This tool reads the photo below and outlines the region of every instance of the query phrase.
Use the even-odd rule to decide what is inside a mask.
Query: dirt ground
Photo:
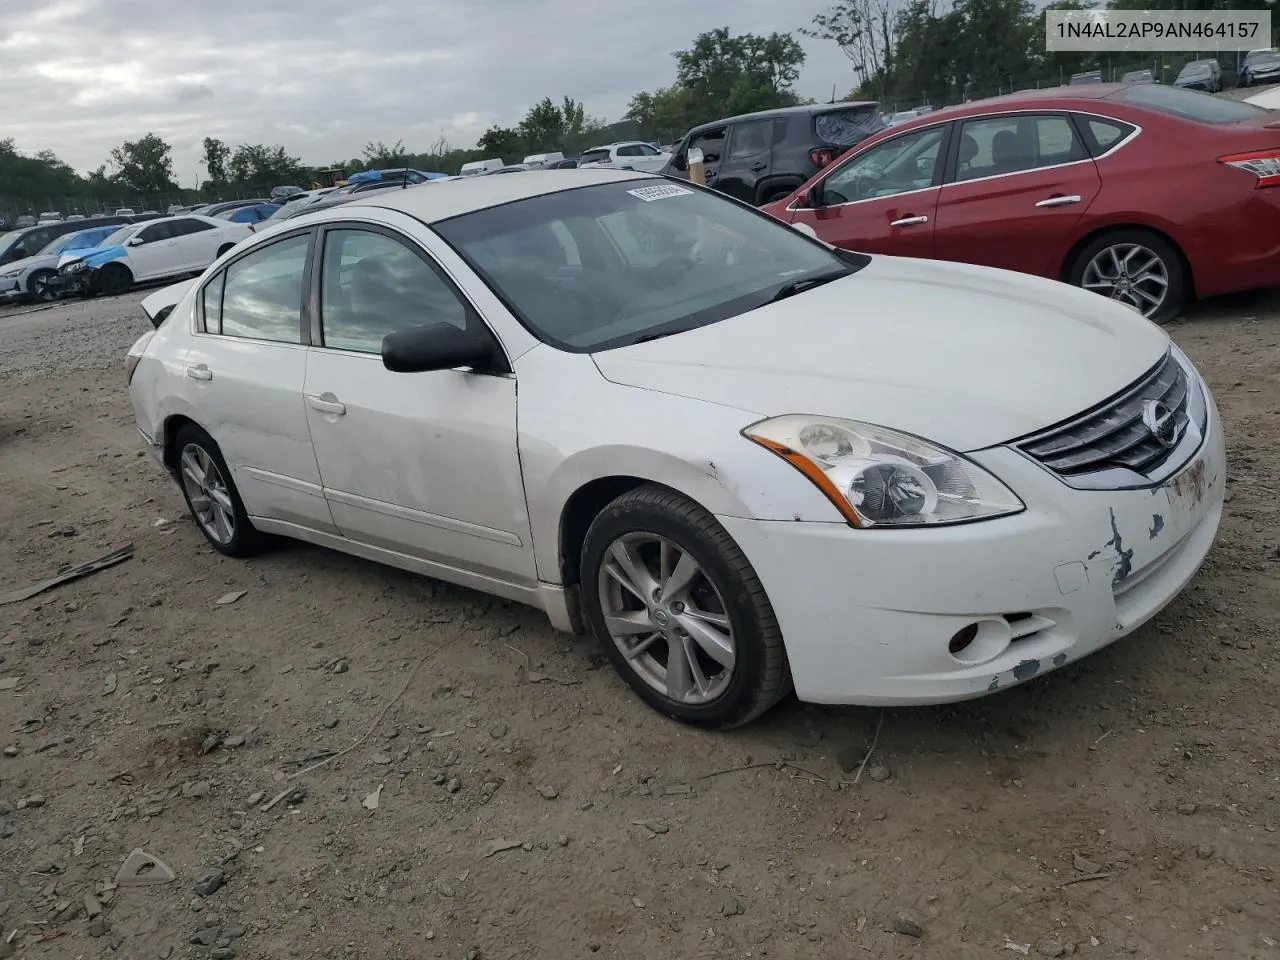
[[[0,310],[0,594],[131,542],[133,559],[0,611],[0,957],[253,958],[809,958],[1148,957],[1280,958],[1280,745],[1276,688],[1280,665],[1280,293],[1199,305],[1170,330],[1211,382],[1229,429],[1229,503],[1218,543],[1192,587],[1151,625],[1090,659],[1013,690],[957,707],[884,711],[783,705],[743,732],[701,733],[662,719],[631,696],[587,640],[556,635],[535,611],[310,547],[287,544],[250,563],[219,558],[185,517],[180,492],[140,451],[124,389],[123,350],[144,326],[134,296],[38,311]],[[114,889],[118,868],[135,847],[157,856],[177,874],[172,883]],[[867,776],[851,784],[878,731]]]

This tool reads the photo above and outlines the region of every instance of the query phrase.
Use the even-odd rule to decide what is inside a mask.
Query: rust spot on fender
[[[1052,663],[1053,662],[1054,667],[1061,667],[1067,660],[1067,653],[1062,652],[1054,656]]]

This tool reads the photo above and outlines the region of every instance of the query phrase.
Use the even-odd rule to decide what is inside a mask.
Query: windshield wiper
[[[840,270],[800,278],[785,284],[777,290],[767,302],[774,303],[795,295],[849,275],[850,271]]]

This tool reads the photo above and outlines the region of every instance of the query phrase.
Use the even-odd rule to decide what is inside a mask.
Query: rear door
[[[1065,113],[1022,113],[958,120],[958,134],[949,153],[947,177],[939,198],[934,236],[937,258],[996,267],[1056,278],[1074,239],[1074,230],[1101,188],[1101,179],[1070,116]]]
[[[736,123],[730,129],[724,155],[719,167],[717,185],[722,192],[748,203],[754,203],[756,195],[756,186],[760,179],[769,173],[772,146],[773,122],[770,118]]]
[[[934,255],[934,218],[940,189],[938,185],[944,163],[951,125],[945,123],[902,134],[881,142],[853,156],[835,168],[815,187],[819,206],[791,211],[792,221],[812,227],[821,240],[843,249],[929,259]]]

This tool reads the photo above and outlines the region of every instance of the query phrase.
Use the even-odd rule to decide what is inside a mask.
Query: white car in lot
[[[612,169],[633,170],[652,173],[661,172],[671,158],[671,154],[661,150],[648,143],[637,141],[626,141],[595,147],[583,152],[579,159],[579,168],[586,169],[605,167]]]
[[[972,698],[1022,682],[1100,649],[1148,621],[1186,585],[1210,549],[1222,510],[1225,474],[1223,428],[1204,380],[1161,329],[1127,308],[1061,283],[975,266],[843,253],[712,191],[639,174],[551,171],[536,177],[468,177],[445,188],[379,192],[260,232],[195,281],[152,295],[144,305],[156,325],[127,354],[129,389],[141,437],[177,480],[204,538],[224,555],[249,556],[272,534],[308,541],[540,607],[560,629],[591,631],[628,684],[653,707],[687,722],[723,727],[750,721],[793,688],[803,701],[906,705]]]
[[[102,293],[110,295],[124,292],[136,283],[198,273],[254,232],[252,226],[207,216],[181,215],[125,225],[102,241],[98,247],[64,254],[59,262],[57,284],[60,293]]]

